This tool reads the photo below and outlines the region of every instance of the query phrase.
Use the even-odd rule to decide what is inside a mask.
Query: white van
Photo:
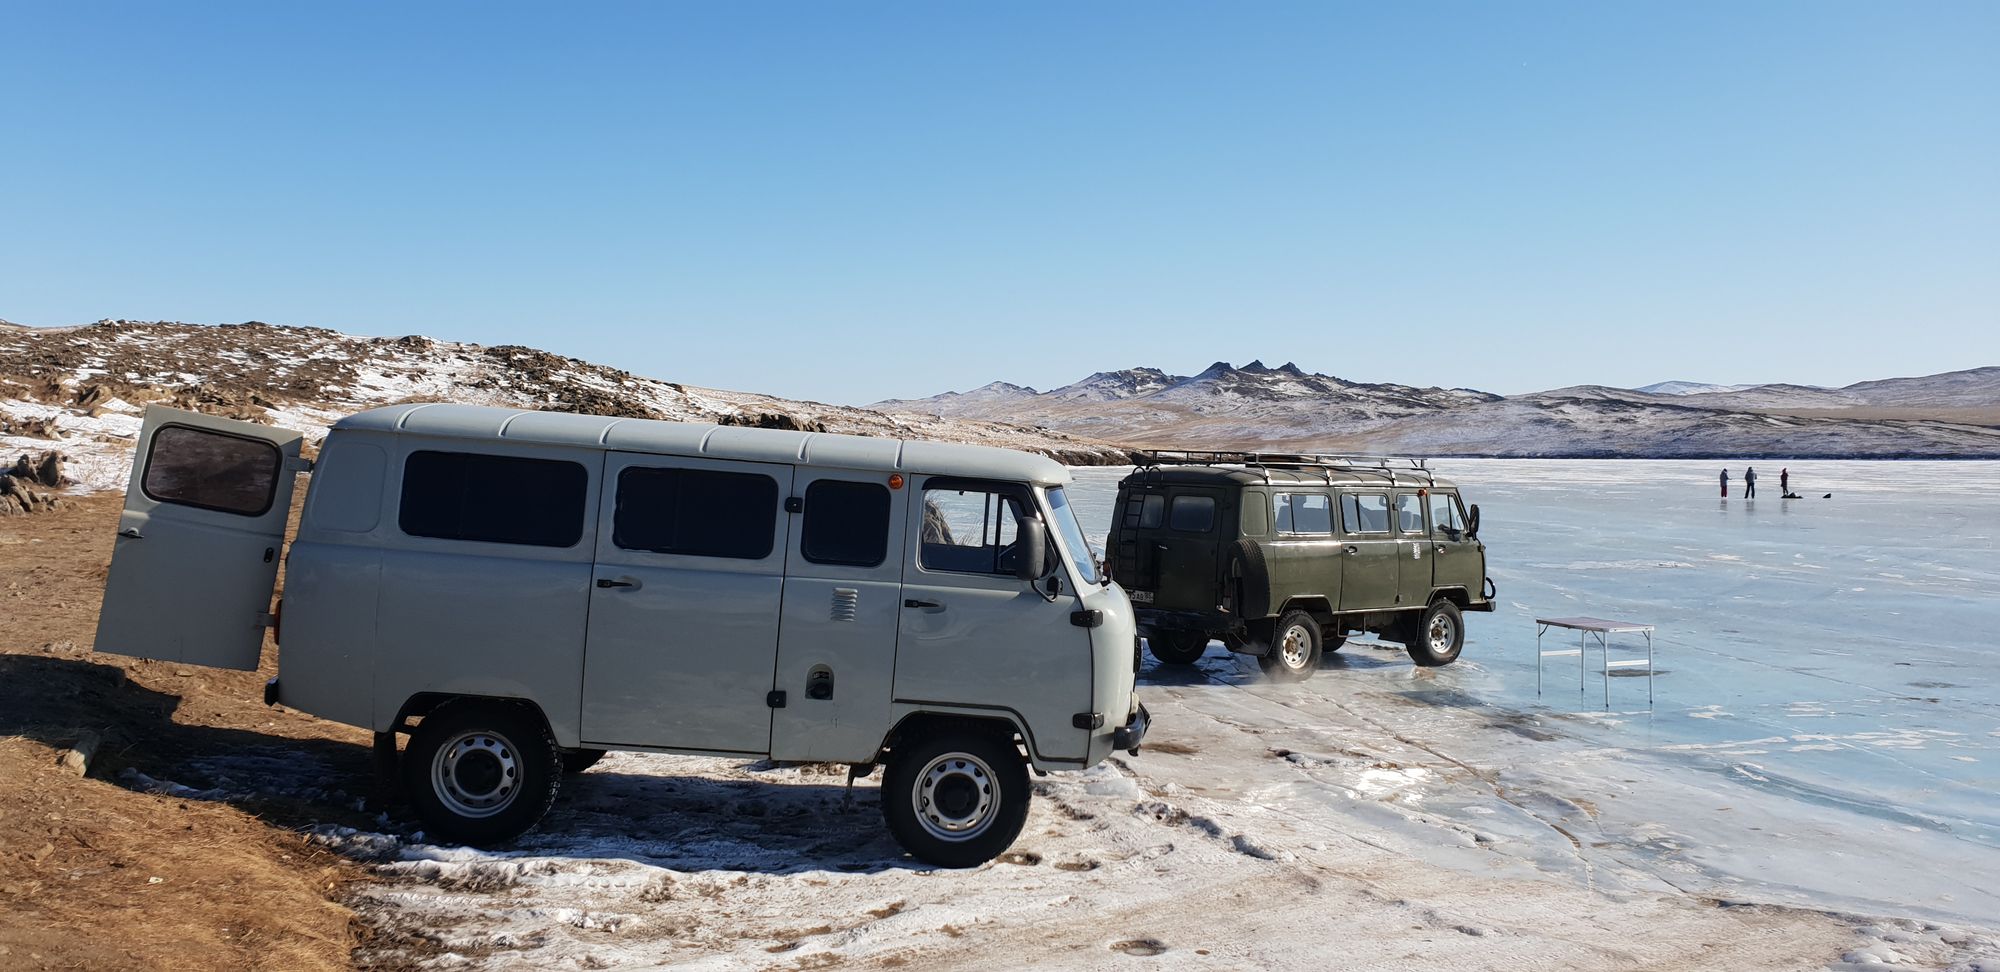
[[[1149,723],[1133,692],[1138,647],[1130,604],[1095,562],[1064,489],[1068,471],[1048,458],[994,448],[428,403],[367,410],[337,422],[314,465],[300,458],[301,433],[158,407],[147,410],[105,594],[95,650],[252,671],[267,627],[278,636],[280,670],[265,699],[375,732],[378,765],[400,766],[406,790],[432,833],[473,844],[507,841],[533,826],[552,803],[561,778],[614,749],[849,763],[857,775],[885,762],[883,806],[889,829],[914,856],[949,867],[991,860],[1018,836],[1031,798],[1026,769],[1084,769],[1120,749],[1136,751]],[[313,471],[296,537],[281,558],[295,472]],[[280,609],[270,603],[281,559],[288,570]]]

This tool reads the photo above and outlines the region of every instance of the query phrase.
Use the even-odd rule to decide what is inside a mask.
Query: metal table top
[[[1535,623],[1548,626],[1601,633],[1650,632],[1656,629],[1654,625],[1636,622],[1613,620],[1591,617],[1567,617],[1565,618],[1537,618]]]

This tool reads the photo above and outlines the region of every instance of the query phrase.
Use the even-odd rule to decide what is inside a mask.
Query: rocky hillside
[[[1194,377],[1176,377],[1152,368],[1100,373],[1049,392],[997,382],[972,392],[877,404],[897,414],[983,418],[1000,417],[1142,446],[1196,448],[1276,448],[1461,455],[1605,457],[2000,457],[2000,368],[1990,367],[1924,377],[1862,382],[1841,388],[1778,384],[1725,386],[1666,381],[1637,390],[1585,385],[1511,397],[1470,390],[1359,383],[1303,371],[1290,364],[1271,369],[1257,362],[1238,368],[1219,362]]]
[[[451,401],[695,422],[761,426],[994,445],[1040,452],[1077,465],[1125,462],[1128,453],[1082,436],[974,419],[890,415],[879,411],[687,386],[524,347],[448,343],[423,337],[365,338],[328,330],[251,322],[220,326],[120,320],[63,328],[0,327],[0,457],[57,449],[69,455],[68,477],[83,488],[122,488],[143,406],[149,401],[297,428],[316,438],[337,417],[360,409],[407,401]]]

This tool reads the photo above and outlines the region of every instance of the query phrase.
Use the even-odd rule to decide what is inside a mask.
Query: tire
[[[1281,615],[1273,629],[1268,650],[1257,658],[1265,674],[1275,681],[1301,681],[1317,671],[1322,657],[1323,641],[1321,626],[1312,616],[1300,610],[1290,610]]]
[[[1238,619],[1250,620],[1265,617],[1265,612],[1271,609],[1269,575],[1262,548],[1250,539],[1237,540],[1229,562],[1228,577],[1234,579],[1237,602],[1233,606]]]
[[[531,829],[550,808],[558,791],[563,765],[562,752],[536,710],[519,703],[468,701],[449,702],[425,716],[413,734],[403,757],[407,795],[432,837],[478,846],[504,843]]]
[[[1441,599],[1434,602],[1425,610],[1405,643],[1406,649],[1415,664],[1424,667],[1436,667],[1450,664],[1458,658],[1463,646],[1464,632],[1462,613],[1452,601]]]
[[[1026,764],[1011,739],[980,732],[949,731],[900,744],[890,755],[882,787],[882,808],[890,834],[912,855],[931,864],[951,868],[973,867],[995,858],[1014,842],[1024,825],[1031,797]]]
[[[566,775],[581,773],[593,766],[607,754],[607,750],[590,748],[566,749],[561,750],[562,772]]]
[[[1172,632],[1159,632],[1147,636],[1148,650],[1160,663],[1174,665],[1192,665],[1205,654],[1210,639],[1206,633]]]

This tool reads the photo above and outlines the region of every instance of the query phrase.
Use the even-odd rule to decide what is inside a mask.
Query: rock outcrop
[[[66,482],[63,470],[65,456],[59,452],[50,451],[37,455],[22,455],[11,467],[0,473],[0,516],[22,515],[50,511],[60,506],[61,500],[51,491],[61,488]]]

